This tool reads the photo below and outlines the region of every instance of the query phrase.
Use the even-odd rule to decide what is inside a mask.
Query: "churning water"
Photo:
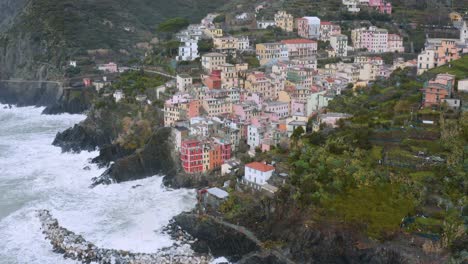
[[[88,188],[92,179],[104,171],[89,163],[89,159],[95,157],[98,153],[83,152],[79,154],[61,153],[61,149],[50,145],[57,133],[84,119],[84,115],[41,115],[42,108],[28,107],[10,108],[0,105],[0,264],[14,264],[77,263],[71,260],[66,260],[59,254],[52,252],[52,248],[40,230],[40,224],[35,215],[36,209],[48,209],[59,221],[62,226],[81,235],[87,240],[101,247],[128,250],[136,252],[155,252],[161,248],[171,246],[173,242],[169,236],[161,231],[173,216],[193,208],[196,202],[194,191],[185,189],[171,190],[162,187],[162,177],[156,176],[142,180],[106,186],[99,186],[93,189]],[[141,187],[132,188],[137,185]]]

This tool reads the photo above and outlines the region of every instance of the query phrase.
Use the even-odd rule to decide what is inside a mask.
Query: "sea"
[[[174,242],[168,234],[164,233],[163,229],[176,214],[193,209],[196,203],[196,191],[189,189],[170,190],[162,185],[163,176],[155,176],[140,180],[89,188],[92,178],[100,175],[105,169],[90,163],[90,159],[98,155],[99,152],[62,153],[61,149],[51,144],[56,134],[83,120],[86,116],[65,114],[57,115],[42,115],[43,108],[33,107],[12,107],[0,104],[0,264],[74,264],[78,262],[68,259],[64,259],[62,255],[53,252],[50,244],[40,230],[40,224],[35,212],[40,209],[50,210],[53,216],[58,219],[60,225],[82,236],[88,241],[101,247],[145,253],[155,252],[162,248],[171,246]]]

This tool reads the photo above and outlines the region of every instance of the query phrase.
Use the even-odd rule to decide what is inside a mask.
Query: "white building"
[[[187,74],[178,74],[176,78],[176,84],[178,91],[182,92],[186,92],[189,87],[193,84],[193,80],[191,76]]]
[[[198,47],[198,41],[193,39],[192,39],[185,41],[179,48],[178,55],[176,59],[179,61],[192,61],[198,58],[199,58]]]
[[[461,92],[468,92],[468,77],[467,79],[463,79],[458,81],[458,91]]]
[[[267,29],[269,27],[275,27],[275,21],[271,20],[261,20],[257,21],[257,29]]]
[[[116,90],[113,94],[113,96],[115,100],[115,102],[119,102],[120,101],[124,98],[125,98],[125,96],[122,90]]]
[[[330,44],[331,46],[334,50],[337,57],[346,57],[347,55],[348,38],[346,35],[340,34],[338,35],[334,35],[330,36]]]
[[[261,146],[261,143],[264,137],[264,129],[262,126],[258,125],[250,125],[248,126],[247,137],[247,143],[250,147],[250,150],[252,151],[256,150],[254,149]]]
[[[356,13],[360,12],[360,8],[359,6],[360,2],[356,0],[343,0],[342,3],[347,9],[349,11],[347,12]]]
[[[267,182],[271,177],[272,176],[275,169],[274,167],[263,163],[257,162],[251,162],[253,163],[246,164],[245,167],[245,172],[244,181],[249,185],[255,187],[259,189],[263,185],[267,184]]]

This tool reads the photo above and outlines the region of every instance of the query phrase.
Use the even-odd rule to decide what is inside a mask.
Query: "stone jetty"
[[[174,247],[163,249],[155,253],[136,253],[120,250],[100,248],[93,244],[87,241],[81,236],[74,233],[60,226],[58,220],[54,218],[48,210],[39,210],[37,214],[40,220],[43,232],[52,245],[55,252],[62,254],[66,258],[68,258],[89,264],[166,264],[187,264],[191,263],[196,264],[206,264],[212,262],[212,257],[207,254],[203,254],[193,253],[190,248],[190,244],[189,237],[181,235],[180,240],[175,243]]]

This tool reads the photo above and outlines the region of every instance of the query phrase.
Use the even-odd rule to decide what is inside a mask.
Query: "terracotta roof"
[[[286,44],[303,44],[312,43],[316,43],[316,41],[307,39],[289,39],[287,40],[282,40],[281,43]]]
[[[333,25],[333,23],[328,21],[321,21],[320,24],[323,25]]]
[[[273,166],[267,165],[263,163],[257,162],[251,162],[253,163],[246,164],[246,167],[252,168],[252,169],[260,171],[265,172],[271,171],[275,169]]]

